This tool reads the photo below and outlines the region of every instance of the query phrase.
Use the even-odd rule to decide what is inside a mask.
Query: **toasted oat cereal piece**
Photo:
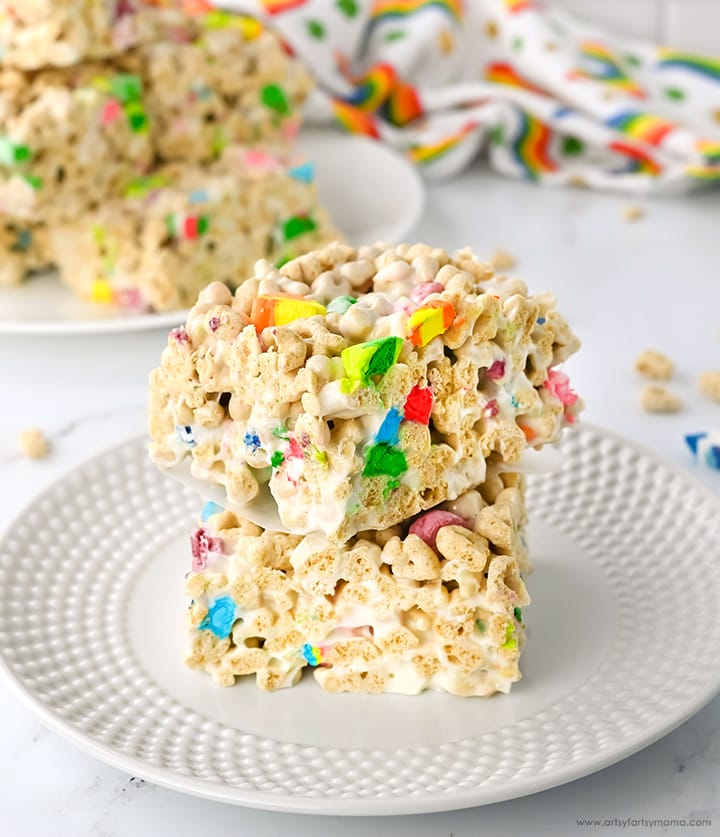
[[[21,431],[19,438],[20,449],[23,455],[31,459],[37,459],[44,458],[49,453],[49,445],[44,435],[40,429],[36,428],[30,428],[25,430]]]
[[[669,380],[673,377],[674,365],[671,359],[665,355],[653,349],[646,349],[637,358],[635,362],[635,368],[643,376],[652,380]]]
[[[631,223],[641,219],[645,216],[645,211],[642,207],[635,205],[624,207],[623,212],[623,219],[628,222]]]
[[[103,58],[120,52],[138,43],[149,34],[145,26],[148,13],[140,0],[0,0],[0,53],[3,66],[29,70],[35,70],[50,66],[68,66],[90,59]]]
[[[702,394],[714,401],[720,402],[720,370],[707,371],[702,373],[699,379],[699,388]]]
[[[454,255],[423,245],[352,247],[336,244],[288,262],[278,270],[262,261],[232,297],[224,286],[211,285],[200,296],[183,329],[172,333],[158,369],[152,374],[150,415],[151,457],[164,467],[189,459],[195,476],[224,486],[231,503],[243,505],[257,495],[261,482],[267,482],[284,526],[299,535],[319,531],[341,543],[359,531],[385,529],[483,482],[491,458],[517,463],[526,448],[556,441],[563,427],[575,422],[582,404],[559,366],[580,344],[549,299],[529,296],[519,280],[503,280],[465,249]],[[201,419],[208,410],[218,417],[211,425]]]
[[[490,258],[490,262],[496,271],[501,272],[507,271],[513,269],[516,265],[517,262],[514,256],[510,253],[502,249],[497,249]]]
[[[493,504],[483,485],[456,501],[469,515],[460,527],[454,524],[457,515],[441,508],[404,523],[390,536],[359,534],[340,547],[317,533],[301,537],[263,531],[210,502],[203,510],[199,526],[191,536],[192,566],[186,578],[188,646],[186,664],[210,673],[220,686],[230,686],[237,677],[254,674],[259,688],[270,690],[293,686],[308,667],[321,687],[330,692],[418,694],[426,688],[479,697],[506,691],[520,678],[518,663],[525,636],[524,608],[530,601],[522,576],[527,567],[522,532],[525,520],[521,479],[498,471],[492,478],[504,487]],[[476,533],[479,522],[469,509],[479,508],[510,523],[511,538],[501,545]],[[410,526],[423,535],[409,534]],[[436,516],[425,525],[423,517]]]
[[[51,251],[65,282],[83,299],[138,310],[168,310],[191,307],[201,289],[214,280],[235,288],[250,272],[258,258],[279,262],[340,237],[318,203],[314,185],[293,173],[305,166],[263,152],[267,166],[243,166],[244,156],[257,153],[233,147],[231,160],[209,167],[168,165],[130,182],[124,196],[54,226],[50,232]],[[248,321],[238,312],[227,313],[234,320]]]
[[[646,385],[641,392],[641,404],[644,410],[655,413],[675,413],[682,409],[683,404],[680,398],[667,390],[663,387],[655,385]]]

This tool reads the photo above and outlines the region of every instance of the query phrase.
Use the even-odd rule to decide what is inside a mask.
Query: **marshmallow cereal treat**
[[[237,144],[288,143],[295,138],[300,122],[300,107],[312,88],[312,80],[302,65],[288,55],[278,38],[255,19],[219,11],[184,18],[167,10],[158,12],[159,37],[123,59],[126,70],[143,79],[147,95],[147,104],[153,123],[157,153],[162,160],[207,161],[216,159],[227,145]]]
[[[141,0],[0,0],[0,59],[4,67],[33,70],[49,66],[68,66],[88,59],[104,57],[126,49],[138,43],[144,36],[144,15]]]
[[[165,166],[129,182],[122,197],[53,227],[49,233],[51,250],[64,282],[85,300],[142,311],[161,311],[191,307],[201,289],[216,280],[235,288],[251,271],[256,260],[265,258],[276,264],[340,237],[318,202],[309,166],[301,160],[290,162],[266,152],[233,148],[222,166],[202,168],[177,164]]]
[[[452,255],[424,244],[354,248],[336,243],[277,267],[263,260],[233,294],[224,285],[212,284],[202,292],[184,327],[172,331],[159,368],[151,374],[150,427],[152,460],[167,468],[188,459],[194,477],[224,487],[230,506],[244,506],[263,490],[272,493],[282,525],[295,534],[323,533],[332,543],[343,543],[362,531],[387,529],[484,483],[490,466],[519,464],[525,449],[556,441],[565,425],[574,423],[582,404],[559,366],[580,344],[548,295],[530,296],[522,281],[499,278],[467,249]]]
[[[119,193],[126,183],[149,166],[153,159],[150,122],[145,105],[143,83],[138,76],[101,65],[86,64],[63,70],[45,70],[29,75],[13,70],[0,70],[0,214],[7,218],[47,223],[57,218],[74,217],[108,195]]]
[[[521,476],[495,472],[478,488],[462,494],[458,499],[385,531],[363,531],[339,546],[318,532],[302,536],[264,530],[211,502],[203,510],[200,525],[191,534],[192,566],[186,578],[186,592],[191,601],[186,618],[189,635],[186,663],[211,674],[218,685],[231,686],[238,676],[254,674],[259,687],[268,691],[294,685],[308,668],[322,688],[329,692],[398,693],[413,695],[430,688],[462,696],[483,696],[506,691],[520,678],[518,662],[525,636],[524,608],[530,602],[521,573],[526,562],[522,531],[525,521]]]

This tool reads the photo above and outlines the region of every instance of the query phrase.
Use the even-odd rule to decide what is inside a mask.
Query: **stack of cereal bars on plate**
[[[338,237],[318,204],[310,165],[296,156],[293,144],[300,122],[300,107],[312,86],[308,73],[287,54],[281,42],[254,19],[213,10],[189,16],[173,8],[154,8],[135,0],[0,0],[0,285],[16,284],[41,267],[56,266],[63,280],[85,300],[141,311],[190,307],[202,287],[215,278],[235,285],[259,257],[278,263]]]
[[[557,441],[563,426],[574,423],[582,405],[559,366],[580,345],[548,295],[530,296],[522,282],[497,276],[467,249],[454,254],[422,244],[353,248],[336,243],[277,267],[263,261],[234,294],[218,282],[205,288],[183,327],[172,331],[160,365],[151,375],[150,426],[152,459],[165,469],[185,466],[208,492],[221,485],[225,503],[208,502],[191,536],[192,566],[187,578],[188,665],[208,671],[220,685],[231,685],[239,675],[255,674],[259,687],[272,690],[296,684],[307,667],[326,691],[418,693],[429,687],[464,696],[507,692],[519,676],[518,662],[525,635],[524,606],[530,602],[523,579],[530,567],[523,533],[526,522],[522,470],[526,450]],[[267,530],[243,516],[242,509],[264,492],[272,498],[280,523]]]

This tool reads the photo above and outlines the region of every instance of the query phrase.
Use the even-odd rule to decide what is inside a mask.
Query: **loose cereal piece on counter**
[[[720,431],[716,430],[711,431],[685,435],[685,440],[688,447],[695,458],[701,463],[714,470],[720,470]]]
[[[699,379],[699,388],[702,394],[714,401],[720,402],[720,370],[713,370],[702,373]]]
[[[624,207],[623,215],[624,220],[630,223],[640,220],[645,216],[645,211],[642,207],[635,205]]]
[[[638,356],[635,362],[635,368],[641,375],[652,380],[670,380],[674,372],[674,365],[671,359],[665,355],[653,349],[647,349]]]
[[[328,692],[395,693],[414,695],[431,688],[462,696],[484,696],[507,691],[520,677],[519,660],[525,639],[525,608],[530,602],[522,575],[529,571],[523,533],[526,522],[522,478],[502,472],[490,472],[490,482],[460,496],[457,500],[385,532],[365,532],[338,546],[316,532],[302,537],[264,530],[219,507],[203,510],[199,526],[191,535],[192,565],[186,578],[188,642],[186,664],[209,673],[218,685],[228,686],[244,675],[252,675],[264,691],[294,686],[308,668],[319,685]]]
[[[511,270],[516,266],[517,262],[514,256],[510,253],[502,249],[497,249],[490,258],[490,262],[496,271],[501,272]]]
[[[653,385],[646,385],[641,392],[641,405],[645,411],[655,413],[675,413],[681,410],[683,405],[681,399],[661,386]]]
[[[23,455],[31,459],[37,459],[44,458],[49,453],[49,445],[44,435],[40,429],[36,428],[30,428],[20,432],[19,443],[20,449]]]
[[[497,277],[467,249],[453,255],[423,244],[353,248],[334,243],[276,268],[265,260],[232,296],[224,286],[212,285],[202,292],[179,338],[173,332],[158,369],[152,374],[150,416],[151,456],[162,467],[189,459],[195,477],[224,486],[231,503],[244,506],[266,482],[285,528],[300,535],[319,531],[335,542],[344,542],[360,531],[389,528],[462,493],[484,481],[489,462],[517,462],[527,448],[557,441],[562,428],[576,422],[582,403],[559,366],[580,344],[547,296],[531,297],[522,282]]]
[[[80,297],[93,302],[116,305],[132,310],[170,310],[191,307],[201,289],[214,280],[234,287],[250,274],[257,259],[269,259],[273,265],[340,237],[317,201],[315,186],[290,174],[291,163],[276,155],[273,168],[247,168],[241,164],[245,150],[232,148],[233,164],[222,162],[212,167],[169,165],[130,181],[125,190],[125,196],[57,225],[50,232],[50,245],[62,278]],[[305,222],[303,232],[288,237],[286,229],[293,220]]]
[[[140,0],[0,0],[0,53],[3,66],[26,70],[36,70],[52,66],[67,66],[91,59],[104,58],[121,52],[137,44],[150,34],[145,22],[150,12]]]

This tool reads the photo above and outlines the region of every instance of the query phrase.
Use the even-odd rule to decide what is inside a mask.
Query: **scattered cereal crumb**
[[[702,394],[714,401],[720,402],[720,370],[702,372],[699,381],[699,388]]]
[[[490,261],[494,268],[498,271],[510,270],[517,264],[515,257],[507,251],[498,248],[491,257]]]
[[[655,413],[674,413],[680,411],[683,405],[681,399],[663,387],[652,385],[646,385],[641,392],[641,404],[644,410]]]
[[[645,211],[642,207],[635,205],[624,207],[623,212],[623,219],[628,222],[634,222],[644,217]]]
[[[36,428],[30,428],[21,432],[19,438],[20,449],[24,456],[33,459],[39,459],[45,457],[48,453],[49,449],[48,442],[40,429]]]
[[[652,380],[668,380],[672,377],[674,370],[674,365],[671,359],[665,355],[653,349],[647,349],[638,356],[635,362],[635,369],[642,375]]]

